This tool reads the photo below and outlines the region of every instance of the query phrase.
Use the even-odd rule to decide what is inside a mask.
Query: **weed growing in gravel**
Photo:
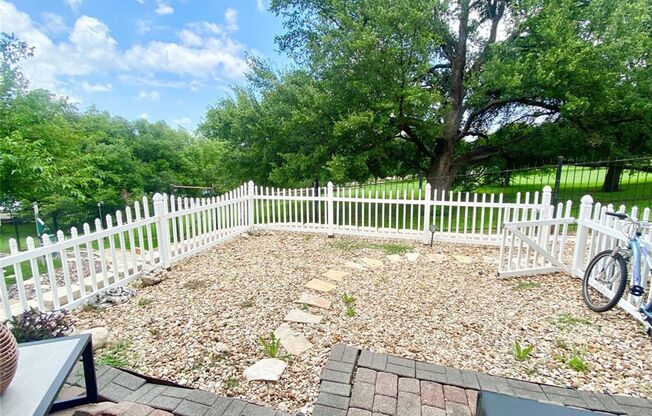
[[[354,317],[356,314],[356,312],[353,306],[347,306],[345,312],[346,316],[350,317]]]
[[[573,348],[570,356],[559,354],[553,355],[553,358],[557,361],[564,363],[570,368],[578,372],[583,372],[588,370],[588,366],[584,360],[581,353],[578,349]]]
[[[304,303],[303,302],[300,306],[301,310],[308,311],[309,309],[309,305],[308,305]]]
[[[145,297],[143,297],[138,299],[137,304],[140,307],[144,307],[152,303],[153,301],[153,299]]]
[[[121,368],[129,366],[128,356],[127,351],[134,342],[128,338],[123,340],[103,353],[100,357],[96,359],[96,365],[107,365],[119,368]]]
[[[405,244],[395,243],[380,243],[376,244],[374,248],[383,250],[387,255],[396,254],[404,254],[410,250],[411,250],[411,246]]]
[[[351,252],[365,248],[381,250],[387,254],[403,254],[411,250],[412,246],[405,244],[390,242],[380,243],[360,241],[344,240],[335,240],[330,243],[331,246],[340,250],[348,252]]]
[[[347,306],[351,306],[355,304],[356,300],[355,296],[351,294],[351,295],[345,292],[342,295],[342,299],[343,303]]]
[[[527,290],[536,288],[540,287],[540,283],[533,281],[518,281],[515,287],[516,290]]]
[[[567,329],[573,326],[578,325],[592,325],[592,321],[588,319],[577,317],[569,313],[563,313],[558,315],[557,326],[561,329]]]
[[[246,300],[242,302],[241,302],[239,306],[242,308],[249,308],[253,306],[254,304],[252,300]]]
[[[195,290],[203,288],[206,284],[206,282],[202,280],[196,279],[192,279],[185,282],[184,281],[183,287],[187,289]]]
[[[515,341],[513,348],[513,352],[515,357],[517,361],[523,361],[527,359],[533,350],[534,349],[534,345],[530,345],[526,347],[522,347],[519,341]]]
[[[279,358],[281,347],[280,340],[275,336],[273,332],[270,334],[271,338],[269,341],[263,337],[259,337],[259,343],[263,351],[268,357],[273,358]]]
[[[230,377],[223,381],[226,387],[226,388],[230,390],[235,389],[239,386],[239,383],[237,379],[233,377]]]

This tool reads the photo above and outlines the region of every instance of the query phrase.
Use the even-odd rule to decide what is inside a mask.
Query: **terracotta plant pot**
[[[16,372],[18,361],[18,349],[16,340],[8,329],[4,324],[0,323],[0,395],[7,389],[13,378]]]

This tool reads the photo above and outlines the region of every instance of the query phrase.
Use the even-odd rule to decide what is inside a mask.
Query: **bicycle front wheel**
[[[627,265],[625,260],[620,253],[612,254],[614,250],[605,250],[597,254],[591,261],[588,266],[584,275],[583,284],[583,297],[586,304],[590,309],[596,312],[605,312],[610,310],[616,305],[623,295],[627,281]]]

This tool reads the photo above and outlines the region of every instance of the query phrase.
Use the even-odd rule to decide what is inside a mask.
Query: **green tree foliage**
[[[215,179],[223,174],[217,164],[223,157],[224,147],[221,143],[192,135],[184,130],[171,128],[162,121],[153,123],[143,120],[130,121],[93,108],[82,113],[66,100],[43,90],[28,90],[28,85],[20,71],[19,61],[31,55],[31,49],[12,35],[0,34],[0,50],[2,77],[0,104],[0,204],[6,207],[29,207],[33,201],[38,201],[43,211],[57,211],[84,206],[93,207],[102,200],[108,209],[122,208],[124,204],[149,193],[170,191],[170,184],[199,185],[222,184]]]
[[[290,184],[324,178],[342,181],[409,172],[426,171],[434,187],[450,188],[454,174],[509,154],[543,156],[525,148],[531,144],[543,145],[544,153],[553,154],[555,149],[580,149],[578,153],[614,157],[650,152],[650,63],[652,10],[646,0],[621,1],[533,0],[456,0],[273,0],[271,10],[282,17],[287,31],[276,39],[281,49],[295,59],[299,69],[277,74],[255,60],[248,87],[235,90],[233,97],[219,102],[208,112],[202,130],[204,135],[224,142],[235,157],[227,159],[239,176],[252,171],[258,182]]]

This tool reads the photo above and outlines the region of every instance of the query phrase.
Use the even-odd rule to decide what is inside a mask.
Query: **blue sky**
[[[25,0],[11,2],[0,0],[0,32],[12,32],[36,48],[35,56],[21,66],[35,88],[46,88],[57,94],[70,97],[82,110],[93,104],[100,109],[131,119],[143,117],[151,121],[162,119],[172,125],[194,129],[209,106],[228,93],[233,84],[244,83],[245,57],[249,54],[261,56],[282,67],[288,64],[288,59],[277,51],[273,36],[282,32],[281,21],[266,10],[269,0]]]

